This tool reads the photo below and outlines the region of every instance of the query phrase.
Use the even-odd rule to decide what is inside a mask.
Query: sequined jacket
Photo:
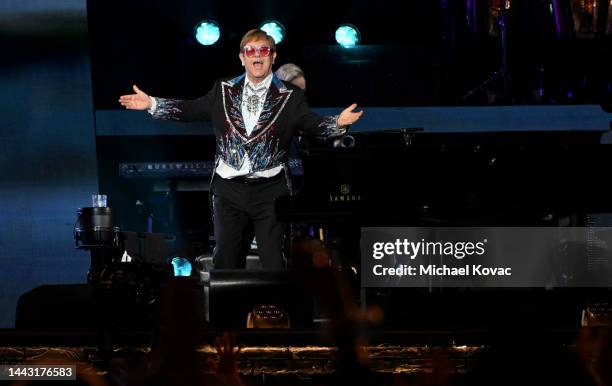
[[[258,122],[249,136],[246,131],[241,111],[241,106],[245,74],[229,80],[218,80],[206,95],[193,100],[183,100],[156,98],[158,104],[152,116],[157,118],[187,121],[211,120],[216,136],[216,162],[220,159],[233,168],[240,169],[247,153],[251,164],[251,172],[261,171],[280,166],[286,167],[288,149],[293,135],[298,134],[309,134],[321,137],[332,137],[344,135],[347,127],[337,127],[337,116],[321,116],[311,111],[306,101],[304,92],[291,84],[283,82],[274,76],[266,97]]]

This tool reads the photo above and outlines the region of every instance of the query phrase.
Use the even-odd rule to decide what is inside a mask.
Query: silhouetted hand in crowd
[[[610,327],[598,327],[596,328],[582,328],[577,339],[577,351],[585,366],[596,385],[601,386],[607,386],[612,385],[612,336]]]
[[[221,338],[217,337],[215,341],[215,345],[217,352],[217,362],[214,366],[217,378],[225,385],[231,385],[240,386],[244,385],[240,377],[238,365],[238,360],[241,348],[235,346],[235,337],[226,331]]]

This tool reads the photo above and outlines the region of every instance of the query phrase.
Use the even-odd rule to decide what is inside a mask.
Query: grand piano
[[[285,221],[323,225],[384,226],[448,225],[459,226],[557,226],[561,219],[583,219],[586,214],[612,212],[612,196],[606,186],[612,163],[612,146],[600,144],[601,131],[496,132],[470,133],[429,133],[406,129],[353,133],[353,141],[335,141],[342,146],[310,139],[303,153],[304,180],[294,195],[277,200],[276,209],[278,217]],[[572,225],[581,225],[579,220]]]
[[[407,130],[391,131],[354,133],[354,147],[335,147],[330,143],[311,140],[303,156],[304,181],[294,195],[276,200],[277,217],[289,222],[304,224],[310,235],[322,239],[334,264],[351,268],[340,270],[348,274],[362,305],[379,305],[385,312],[385,326],[396,328],[410,327],[424,329],[456,327],[475,328],[503,328],[507,331],[516,331],[520,328],[567,329],[571,331],[580,325],[580,312],[591,304],[609,304],[610,294],[608,288],[463,288],[365,288],[360,286],[360,246],[361,226],[450,226],[454,227],[471,226],[584,226],[605,224],[612,212],[612,195],[606,185],[612,163],[612,146],[600,143],[602,131],[449,133],[429,133]]]

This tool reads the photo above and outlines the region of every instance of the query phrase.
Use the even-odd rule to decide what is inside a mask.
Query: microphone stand
[[[507,30],[508,14],[510,8],[511,0],[499,0],[499,13],[497,23],[499,34],[501,61],[501,67],[495,71],[486,79],[477,86],[469,90],[462,98],[463,101],[468,100],[480,91],[484,91],[489,85],[496,81],[501,80],[501,95],[504,100],[509,99],[510,81],[508,66]]]

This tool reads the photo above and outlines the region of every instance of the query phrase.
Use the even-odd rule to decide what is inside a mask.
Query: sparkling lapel
[[[224,111],[229,128],[230,131],[237,132],[245,141],[248,137],[245,127],[241,109],[241,105],[243,93],[243,89],[245,82],[245,76],[243,75],[228,81],[222,83],[222,90]]]

